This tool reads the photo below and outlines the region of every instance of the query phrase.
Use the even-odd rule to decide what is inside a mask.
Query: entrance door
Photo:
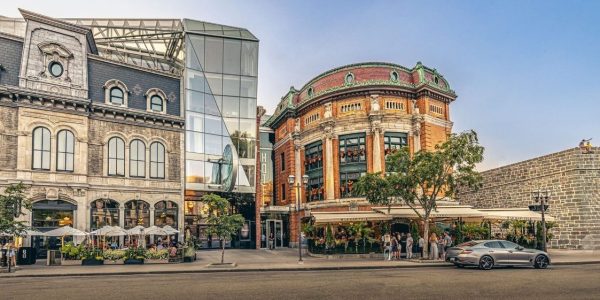
[[[281,220],[266,219],[266,224],[267,248],[271,247],[278,248],[283,247],[283,224]],[[272,242],[272,247],[271,245]]]

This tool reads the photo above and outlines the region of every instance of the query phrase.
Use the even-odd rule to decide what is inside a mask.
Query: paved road
[[[81,277],[31,278],[1,278],[0,283],[0,299],[83,299],[126,300],[141,299],[287,299],[556,299],[600,299],[600,265],[580,265],[576,266],[556,266],[546,270],[524,269],[517,268],[482,271],[474,269],[428,268],[385,270],[315,271],[289,272],[241,272],[229,273],[117,276],[112,275]]]

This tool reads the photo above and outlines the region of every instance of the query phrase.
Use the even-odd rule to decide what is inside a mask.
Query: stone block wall
[[[583,154],[580,149],[576,148],[543,156],[483,172],[483,187],[477,191],[468,191],[460,193],[458,200],[463,204],[471,205],[477,208],[521,208],[536,204],[531,192],[538,190],[547,190],[551,192],[549,203],[548,214],[555,218],[558,227],[553,230],[554,237],[550,243],[551,248],[572,249],[586,249],[599,246],[592,241],[600,242],[597,238],[600,234],[600,148],[594,148],[593,154]]]

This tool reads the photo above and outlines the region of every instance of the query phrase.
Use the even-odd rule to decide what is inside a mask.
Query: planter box
[[[62,266],[73,266],[75,265],[80,266],[82,265],[82,261],[80,260],[62,260],[61,263]]]
[[[85,266],[102,265],[104,264],[104,261],[102,260],[98,260],[94,258],[90,258],[92,259],[85,259],[81,260],[81,265]]]
[[[125,265],[131,265],[144,264],[144,259],[125,259],[124,262]]]
[[[144,262],[144,264],[168,264],[169,262],[169,260],[167,259],[145,259]]]
[[[122,259],[118,259],[120,260],[104,260],[104,264],[107,265],[122,265],[124,264],[124,260]]]

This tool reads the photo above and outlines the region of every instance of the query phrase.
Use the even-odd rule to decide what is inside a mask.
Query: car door
[[[487,253],[494,259],[494,263],[497,265],[504,265],[509,263],[509,254],[507,250],[501,245],[499,241],[489,241],[484,244],[484,246],[488,249]]]
[[[530,264],[529,259],[531,255],[531,253],[527,252],[524,248],[512,242],[506,241],[501,241],[502,245],[508,250],[509,262],[509,264],[514,265],[521,265]]]

